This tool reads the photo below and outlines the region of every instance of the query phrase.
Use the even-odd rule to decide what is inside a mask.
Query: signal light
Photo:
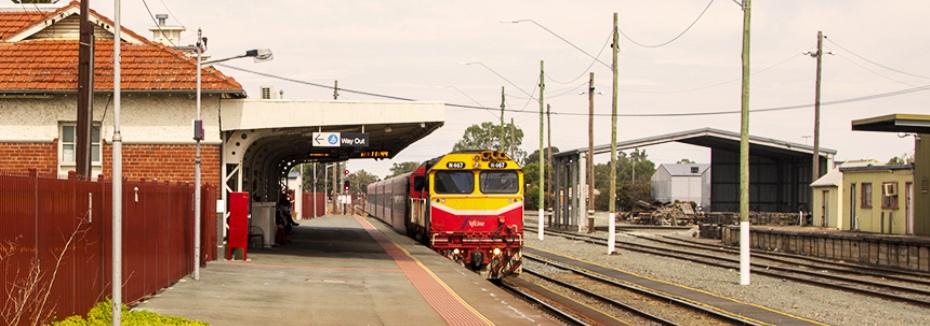
[[[350,173],[348,169],[345,169],[344,171],[344,175],[349,175],[349,173]]]

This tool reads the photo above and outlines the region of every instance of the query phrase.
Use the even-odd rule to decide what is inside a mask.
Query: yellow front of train
[[[522,271],[523,223],[523,173],[519,165],[505,154],[494,151],[470,151],[447,154],[432,165],[428,172],[429,186],[430,244],[435,250],[451,259],[479,272],[489,279],[498,279],[511,274],[518,274]]]

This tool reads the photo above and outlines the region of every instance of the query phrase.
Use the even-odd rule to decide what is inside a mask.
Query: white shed
[[[710,202],[710,189],[711,173],[709,164],[661,164],[651,178],[653,200],[664,202],[685,201],[692,201],[701,205],[704,210],[709,210]]]

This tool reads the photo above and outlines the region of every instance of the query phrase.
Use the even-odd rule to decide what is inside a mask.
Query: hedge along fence
[[[72,173],[67,180],[38,176],[34,169],[26,176],[0,175],[0,300],[5,301],[0,308],[0,324],[10,324],[14,315],[24,316],[18,323],[40,323],[53,316],[60,318],[86,314],[94,305],[112,294],[112,181],[104,180],[102,176],[96,181],[78,179]],[[122,298],[125,303],[135,302],[179,280],[193,271],[194,186],[187,183],[124,181],[122,188]],[[216,188],[206,184],[202,189],[201,264],[216,259]]]

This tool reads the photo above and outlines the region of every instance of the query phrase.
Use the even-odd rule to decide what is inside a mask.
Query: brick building
[[[71,170],[75,170],[79,33],[80,3],[74,1],[60,8],[43,11],[34,6],[23,6],[13,11],[0,11],[0,173],[22,173],[29,168],[36,168],[40,174],[64,176]],[[196,118],[196,60],[186,53],[147,39],[124,27],[121,42],[121,131],[123,138],[123,176],[129,180],[194,181],[195,142],[192,138],[191,121]],[[111,176],[111,144],[113,132],[113,21],[91,10],[88,20],[95,25],[94,79],[92,149],[92,175]],[[202,115],[206,137],[202,143],[203,183],[220,184],[221,147],[219,110],[222,99],[247,97],[241,85],[232,78],[208,66],[202,73]]]

